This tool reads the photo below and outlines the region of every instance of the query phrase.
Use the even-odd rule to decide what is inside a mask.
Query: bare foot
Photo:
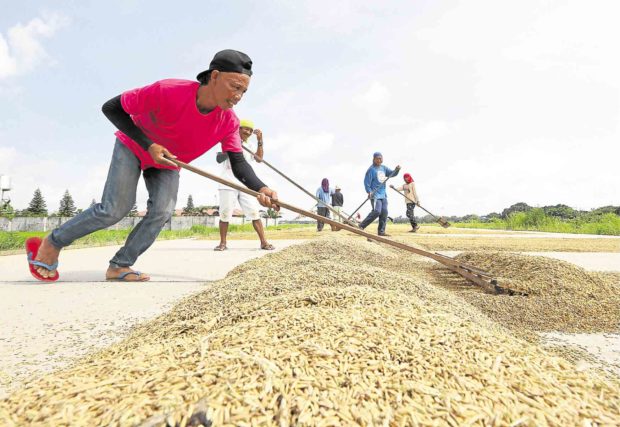
[[[106,280],[119,280],[129,282],[142,282],[150,280],[150,276],[143,273],[138,274],[136,271],[128,267],[123,267],[117,268],[109,267],[106,272]],[[125,275],[121,280],[120,276],[124,273],[128,273],[127,272],[134,273]]]
[[[51,265],[57,262],[59,257],[60,249],[56,248],[46,237],[42,241],[41,245],[35,258],[36,261],[39,261],[49,265]],[[43,277],[54,277],[56,274],[56,270],[49,270],[43,267],[36,267],[36,271]]]

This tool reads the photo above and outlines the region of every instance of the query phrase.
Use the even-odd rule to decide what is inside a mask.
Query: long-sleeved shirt
[[[415,203],[417,206],[419,203],[419,198],[416,191],[415,184],[413,181],[412,182],[398,187],[395,187],[396,190],[403,191],[406,197],[405,202],[408,203]]]
[[[236,181],[233,171],[231,162],[229,158],[230,153],[226,153],[229,154],[225,156],[225,160],[221,164],[221,170],[220,177],[226,180],[234,182]],[[246,162],[251,165],[256,162],[253,155],[245,151],[241,153],[242,154]],[[241,142],[253,152],[256,152],[256,146],[251,141]],[[233,190],[232,188],[222,184],[221,183],[218,187],[219,190]]]
[[[327,192],[322,189],[322,187],[319,187],[316,192],[316,197],[321,201],[318,203],[318,207],[325,207],[329,206],[330,201],[330,197],[333,193],[334,195],[334,191],[331,187]]]
[[[332,206],[337,207],[342,207],[343,205],[344,200],[343,195],[340,191],[337,191],[332,194]]]
[[[364,180],[364,186],[367,193],[374,191],[373,199],[383,199],[387,198],[385,187],[385,181],[390,177],[398,175],[398,170],[393,170],[383,165],[377,166],[373,164],[367,170]]]
[[[200,83],[181,80],[168,79],[160,81],[148,86],[128,91],[106,102],[102,108],[103,114],[120,130],[116,134],[119,140],[131,150],[141,162],[141,169],[152,167],[172,169],[176,167],[156,164],[148,152],[149,147],[154,143],[164,146],[181,160],[188,163],[202,155],[220,141],[223,151],[228,152],[234,175],[248,187],[256,191],[266,186],[255,174],[251,166],[245,161],[238,131],[239,121],[232,110],[222,110],[218,107],[208,114],[200,114],[195,105],[196,92]]]

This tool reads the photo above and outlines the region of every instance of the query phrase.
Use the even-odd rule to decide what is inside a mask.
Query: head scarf
[[[327,178],[323,178],[325,179],[322,179],[321,186],[324,192],[328,192],[329,190],[329,182]]]

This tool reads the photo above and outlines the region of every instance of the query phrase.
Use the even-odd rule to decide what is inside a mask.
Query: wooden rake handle
[[[263,158],[261,161],[263,163],[277,173],[310,197],[314,200],[320,205],[323,205],[335,215],[339,217],[344,221],[350,221],[355,224],[358,223],[354,220],[349,219],[345,218],[347,213],[337,211],[330,205],[320,200],[314,195],[300,185],[298,184],[278,169]],[[242,144],[242,148],[249,153],[254,156],[257,154],[255,153],[247,147]]]

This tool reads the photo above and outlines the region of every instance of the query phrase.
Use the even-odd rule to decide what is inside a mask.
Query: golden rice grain
[[[11,425],[99,425],[138,425],[150,417],[164,425],[195,425],[201,418],[222,426],[259,425],[421,425],[499,425],[610,425],[610,420],[620,420],[620,385],[617,381],[598,377],[595,372],[579,370],[572,363],[544,351],[536,345],[517,338],[449,290],[434,286],[426,263],[381,246],[340,237],[294,247],[238,267],[227,278],[212,285],[206,291],[185,300],[168,313],[135,329],[126,340],[88,357],[71,368],[41,377],[0,402],[0,423]]]

